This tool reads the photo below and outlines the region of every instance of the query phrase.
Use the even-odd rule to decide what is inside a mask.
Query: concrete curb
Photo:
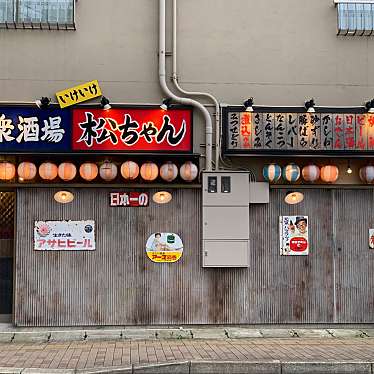
[[[366,362],[291,362],[287,363],[282,363],[282,374],[348,374],[352,373],[359,374],[371,374],[374,364]]]
[[[31,368],[27,369],[21,368],[0,368],[0,374],[69,374],[167,374],[171,373],[176,374],[369,374],[373,373],[374,366],[374,362],[354,362],[350,361],[330,362],[282,362],[277,360],[259,361],[201,361],[194,360],[192,361],[182,361],[144,365],[135,364],[130,366],[120,367],[85,369],[39,369]]]
[[[14,331],[0,331],[0,343],[24,343],[28,342],[39,343],[76,341],[135,340],[156,340],[179,339],[244,339],[289,338],[315,338],[338,339],[350,339],[355,338],[359,339],[374,338],[374,329],[318,329],[296,328],[291,329],[269,328],[260,328],[228,327],[196,328],[178,328],[174,327],[168,328],[96,328],[84,329],[74,328],[57,330],[42,328],[44,329],[34,329],[14,328]]]

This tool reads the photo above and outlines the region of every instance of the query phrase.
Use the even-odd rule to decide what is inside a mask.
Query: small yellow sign
[[[70,88],[56,93],[56,96],[60,106],[62,108],[68,107],[100,96],[102,95],[102,93],[97,80],[93,80],[95,81],[88,82],[81,85]]]

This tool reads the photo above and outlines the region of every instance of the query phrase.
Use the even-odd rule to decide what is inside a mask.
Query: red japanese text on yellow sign
[[[181,257],[183,252],[179,251],[147,251],[147,255],[152,261],[157,262],[174,262],[178,261]]]

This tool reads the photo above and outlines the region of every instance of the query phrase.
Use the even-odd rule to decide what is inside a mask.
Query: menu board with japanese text
[[[370,152],[374,152],[374,113],[338,113],[332,112],[328,113],[258,112],[247,112],[226,110],[225,143],[225,152],[229,154],[242,154],[249,153],[264,154],[273,152],[280,153],[315,153]]]

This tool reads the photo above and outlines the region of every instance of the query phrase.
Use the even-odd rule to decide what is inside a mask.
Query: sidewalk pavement
[[[0,373],[118,373],[268,373],[299,373],[373,373],[374,365],[374,339],[366,336],[358,337],[335,338],[329,337],[302,338],[298,337],[256,338],[231,338],[225,337],[221,339],[155,339],[151,340],[119,339],[110,341],[96,340],[7,343],[0,343]]]

